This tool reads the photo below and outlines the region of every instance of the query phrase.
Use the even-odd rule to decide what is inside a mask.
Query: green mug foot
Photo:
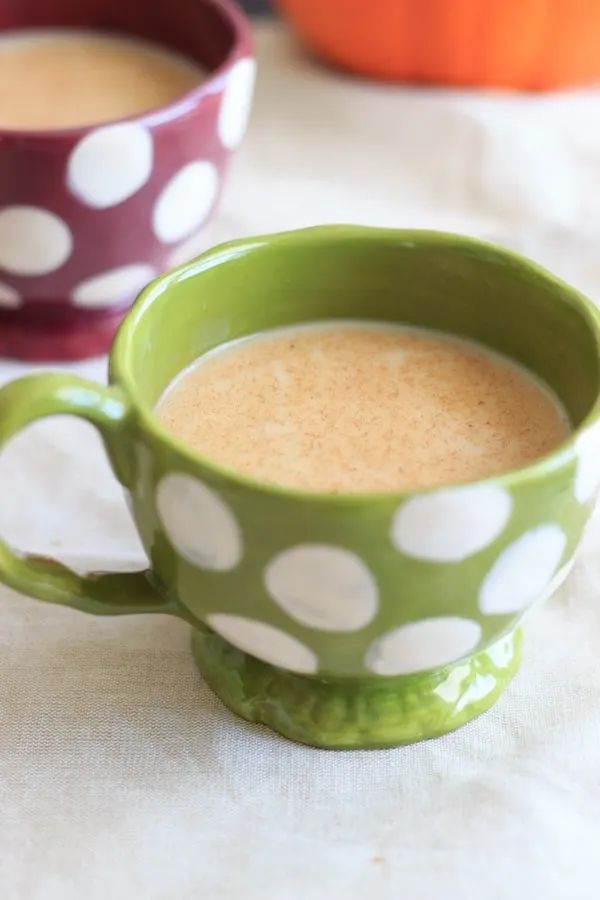
[[[393,747],[440,736],[459,728],[491,707],[518,670],[522,647],[522,631],[517,629],[484,650],[440,670],[400,677],[354,679],[309,677],[285,671],[263,662],[237,649],[215,633],[197,630],[193,634],[193,652],[198,668],[209,686],[228,708],[246,720],[265,725],[290,740],[315,747],[331,749],[360,749]]]

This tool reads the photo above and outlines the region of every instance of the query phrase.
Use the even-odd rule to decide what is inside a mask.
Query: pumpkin
[[[335,65],[365,76],[387,80],[457,86],[479,86],[538,91],[588,84],[600,80],[600,0],[274,0],[280,11],[302,39],[319,55]]]

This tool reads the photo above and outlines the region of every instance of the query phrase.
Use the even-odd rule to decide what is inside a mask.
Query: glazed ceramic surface
[[[199,87],[167,107],[137,118],[103,126],[48,132],[0,132],[0,296],[0,354],[32,360],[75,359],[107,351],[124,312],[141,288],[169,266],[172,254],[202,228],[218,201],[229,157],[242,140],[250,111],[255,71],[248,23],[231,0],[151,0],[152,15],[142,0],[52,0],[5,0],[0,7],[0,30],[49,27],[98,29],[137,36],[173,48],[201,64],[212,75]]]
[[[510,252],[458,236],[349,227],[325,227],[234,243],[218,248],[152,283],[141,295],[113,344],[108,389],[68,375],[35,375],[7,386],[0,394],[0,433],[4,441],[37,417],[70,412],[85,417],[100,429],[116,475],[124,486],[151,565],[149,572],[81,578],[51,561],[14,556],[5,545],[0,552],[0,578],[11,586],[41,599],[100,614],[166,612],[181,616],[194,625],[193,652],[203,676],[227,705],[243,717],[268,724],[287,737],[317,746],[345,748],[387,746],[439,735],[461,725],[493,704],[517,669],[521,652],[520,620],[531,607],[553,593],[567,575],[600,484],[600,316],[588,301],[541,269]],[[530,367],[553,387],[566,406],[576,427],[573,436],[552,454],[527,468],[482,482],[406,494],[352,495],[311,494],[259,484],[198,456],[163,430],[152,409],[170,379],[199,355],[225,341],[271,327],[335,318],[376,319],[434,328],[475,339]]]

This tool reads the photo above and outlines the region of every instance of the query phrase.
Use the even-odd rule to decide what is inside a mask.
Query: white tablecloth
[[[233,718],[211,695],[193,668],[186,625],[163,617],[98,620],[0,591],[0,897],[9,900],[376,900],[597,900],[600,889],[600,516],[595,517],[579,562],[564,588],[528,625],[524,669],[493,711],[452,736],[410,748],[368,753],[332,753],[301,748]],[[201,243],[322,222],[350,222],[449,229],[483,235],[525,250],[600,300],[600,93],[592,91],[547,98],[432,92],[364,83],[329,72],[301,55],[286,34],[267,24],[257,29],[260,76],[249,136],[234,165],[220,214]],[[79,422],[57,419],[36,425],[9,445],[0,462],[0,531],[18,546],[104,566],[141,560],[141,547],[93,431]],[[93,378],[104,378],[104,360],[74,367]],[[3,382],[23,372],[23,366],[1,364]]]

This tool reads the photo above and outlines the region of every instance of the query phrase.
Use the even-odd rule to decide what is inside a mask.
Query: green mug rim
[[[247,255],[264,246],[291,243],[322,243],[333,238],[378,243],[398,244],[417,243],[424,246],[450,245],[457,248],[490,251],[520,266],[522,270],[554,284],[563,293],[563,300],[579,310],[594,338],[600,360],[600,310],[582,293],[535,262],[510,249],[471,236],[426,229],[398,229],[370,226],[342,225],[320,225],[244,238],[220,244],[197,257],[163,274],[148,284],[139,294],[118,330],[109,355],[109,370],[111,382],[125,391],[127,400],[135,410],[145,431],[177,452],[192,466],[199,466],[215,477],[247,490],[258,491],[293,500],[327,502],[340,505],[395,500],[399,503],[409,498],[442,490],[495,484],[500,487],[511,488],[542,479],[572,460],[576,452],[576,443],[581,434],[600,417],[600,385],[594,404],[582,422],[552,451],[525,466],[482,479],[401,491],[331,493],[305,490],[266,482],[245,475],[195,451],[162,426],[152,407],[140,396],[132,370],[130,357],[135,339],[136,326],[149,307],[173,285],[233,258]]]

